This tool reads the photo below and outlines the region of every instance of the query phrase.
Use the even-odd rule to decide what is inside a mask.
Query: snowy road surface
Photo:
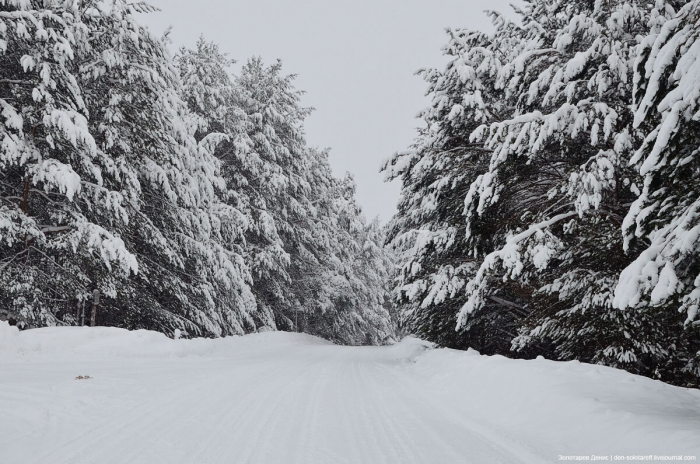
[[[0,336],[0,463],[17,463],[527,463],[556,462],[560,454],[626,453],[699,454],[700,398],[699,394],[598,366],[543,361],[516,361],[448,350],[428,350],[416,339],[391,347],[340,347],[301,334],[268,333],[222,340],[173,341],[153,332],[79,328],[75,329],[47,329]],[[556,371],[563,381],[551,388]],[[77,375],[89,375],[91,379],[75,380]],[[593,372],[591,386],[584,385]]]

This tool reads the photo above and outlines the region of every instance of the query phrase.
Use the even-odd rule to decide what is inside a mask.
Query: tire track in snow
[[[259,384],[253,401],[246,403],[240,412],[242,417],[255,418],[256,425],[248,430],[240,430],[236,428],[231,432],[236,436],[223,447],[217,457],[218,461],[206,461],[208,462],[280,462],[271,459],[264,461],[269,452],[265,444],[271,437],[275,439],[274,428],[276,423],[284,418],[296,417],[286,408],[281,408],[282,404],[294,404],[294,399],[298,397],[308,379],[313,378],[313,374],[325,365],[321,362],[327,355],[322,356],[320,360],[312,360],[320,353],[310,353],[311,355],[298,356],[306,362],[298,361],[294,363],[287,363],[284,372],[277,371],[276,375],[261,388]],[[288,455],[283,462],[290,462]],[[255,442],[255,446],[249,445]]]
[[[387,380],[391,383],[392,371],[377,363],[373,363],[371,367],[372,373],[365,369],[364,375],[367,386],[373,390],[374,408],[386,430],[391,430],[393,434],[387,434],[387,442],[384,447],[391,447],[400,457],[399,463],[465,462],[467,453],[459,454],[453,451],[451,444],[444,441],[443,437],[435,433],[432,427],[425,427],[427,417],[420,417],[412,410],[423,402],[424,398],[407,398],[402,393],[402,387],[386,388]],[[432,436],[433,445],[429,447],[425,446],[426,436]]]
[[[451,405],[447,405],[440,401],[439,397],[433,395],[415,378],[405,373],[400,367],[396,366],[392,370],[397,371],[390,378],[395,384],[395,389],[402,389],[407,396],[414,396],[419,394],[422,401],[414,401],[408,398],[400,405],[405,408],[407,404],[414,404],[420,407],[407,410],[411,414],[417,414],[418,408],[428,408],[433,417],[441,417],[445,422],[455,424],[453,429],[460,429],[474,437],[478,437],[483,443],[487,443],[496,450],[500,450],[507,459],[502,462],[518,462],[530,464],[540,464],[550,462],[531,448],[509,436],[463,413],[459,413]],[[412,383],[412,392],[407,391],[405,386]],[[386,382],[381,388],[386,388]]]
[[[162,385],[167,392],[126,411],[108,417],[91,430],[51,445],[54,449],[35,460],[35,464],[88,463],[238,463],[343,464],[366,463],[522,463],[533,464],[545,461],[526,447],[456,411],[432,395],[417,377],[412,376],[388,355],[387,348],[347,347],[308,344],[228,359],[203,359],[199,365],[189,361],[173,366],[182,370],[181,384]],[[62,421],[52,418],[51,429],[59,431]],[[160,373],[165,382],[173,377]]]
[[[201,401],[192,401],[193,398],[202,398],[202,392],[206,392],[210,386],[220,383],[230,377],[230,372],[224,370],[210,373],[204,378],[188,384],[184,388],[180,386],[164,395],[154,398],[108,420],[95,428],[72,439],[60,447],[35,461],[38,464],[53,464],[86,462],[87,463],[100,462],[106,464],[112,462],[139,462],[150,463],[154,461],[142,458],[149,455],[152,460],[158,457],[146,452],[159,437],[169,432],[173,433],[173,424],[182,424],[181,417],[189,409],[189,414],[203,416],[205,411],[212,411],[212,402],[217,403],[222,399],[213,395]],[[260,366],[269,373],[266,379],[275,379],[278,365],[261,363]],[[255,382],[261,373],[257,369],[240,380],[249,380],[251,391],[255,389]],[[133,436],[149,436],[152,440],[140,440],[140,446],[136,446]],[[211,418],[206,418],[201,424],[205,426]],[[239,362],[232,365],[240,368]],[[200,369],[194,369],[198,375]]]

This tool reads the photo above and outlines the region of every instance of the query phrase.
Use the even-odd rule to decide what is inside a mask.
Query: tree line
[[[387,283],[393,272],[392,254],[383,246],[385,235],[377,220],[366,222],[356,199],[353,177],[334,178],[328,160],[328,151],[311,147],[306,143],[303,126],[312,109],[303,107],[292,76],[284,74],[279,62],[267,66],[258,58],[249,60],[235,76],[230,69],[232,61],[214,44],[202,39],[193,47],[170,54],[168,37],[156,37],[135,18],[154,9],[145,3],[120,0],[0,0],[0,316],[22,327],[78,324],[78,310],[90,302],[95,289],[101,294],[98,324],[130,328],[148,328],[171,334],[177,329],[187,336],[221,336],[273,329],[306,332],[349,344],[379,344],[396,335],[393,308]]]
[[[515,10],[514,21],[497,12],[488,12],[495,29],[491,34],[469,29],[447,30],[449,39],[442,51],[449,61],[443,69],[421,69],[431,103],[419,116],[424,122],[412,146],[388,159],[382,166],[387,179],[400,179],[403,187],[398,212],[389,225],[388,240],[397,251],[399,274],[394,292],[406,330],[445,346],[457,348],[473,347],[485,353],[601,363],[681,385],[697,385],[700,374],[700,258],[700,2],[696,0],[530,0]]]

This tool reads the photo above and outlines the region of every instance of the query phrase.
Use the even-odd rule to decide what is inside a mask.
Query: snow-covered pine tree
[[[344,220],[341,214],[341,222],[354,246],[341,244],[341,250],[351,250],[352,254],[347,257],[349,269],[345,273],[349,283],[350,293],[351,311],[339,316],[341,327],[345,327],[354,344],[379,345],[396,339],[398,322],[396,307],[392,298],[391,285],[395,271],[395,260],[392,250],[385,245],[386,235],[377,218],[367,223],[361,209],[354,203],[355,186],[352,178],[346,177],[342,184],[346,206],[342,211],[347,211],[348,217]],[[347,322],[342,324],[344,318]],[[352,326],[353,332],[349,331]]]
[[[252,329],[255,308],[248,269],[235,242],[240,242],[245,222],[240,212],[221,202],[220,195],[226,193],[226,183],[220,175],[220,163],[212,154],[219,136],[206,137],[198,142],[194,136],[200,121],[193,117],[180,97],[180,79],[164,39],[158,38],[134,21],[135,8],[150,8],[141,5],[117,2],[110,6],[92,36],[98,59],[81,67],[93,114],[91,119],[104,151],[114,160],[133,166],[140,191],[139,204],[130,203],[133,219],[130,224],[129,240],[139,261],[140,272],[133,280],[133,291],[119,299],[122,314],[132,314],[128,322],[132,326],[155,328],[170,333],[176,327],[191,335],[217,335],[240,334]]]
[[[223,172],[228,184],[228,203],[244,212],[247,225],[243,247],[253,273],[259,310],[255,313],[256,325],[308,332],[346,344],[379,343],[393,336],[395,325],[385,300],[389,268],[387,249],[380,247],[372,250],[366,239],[376,240],[377,236],[370,228],[366,233],[364,219],[354,201],[354,183],[344,184],[333,177],[326,151],[307,148],[303,136],[303,119],[309,111],[299,107],[299,92],[292,87],[292,76],[282,76],[279,62],[267,69],[259,59],[252,60],[244,67],[240,76],[232,80],[227,71],[231,62],[214,44],[200,38],[194,50],[181,49],[176,58],[183,84],[181,94],[191,110],[199,117],[197,138],[212,137],[218,132],[221,140],[214,154],[223,161]]]
[[[577,359],[621,367],[649,375],[666,359],[672,346],[667,337],[675,330],[646,312],[620,312],[612,306],[613,293],[619,273],[631,260],[624,252],[619,229],[628,207],[638,193],[635,173],[627,166],[639,140],[631,124],[632,67],[638,37],[645,36],[652,5],[634,1],[583,1],[533,0],[521,12],[524,44],[519,54],[499,71],[496,84],[516,109],[501,121],[481,126],[470,136],[472,141],[483,141],[492,152],[489,170],[477,179],[465,201],[469,225],[477,218],[507,216],[497,233],[501,240],[495,250],[484,257],[477,275],[467,285],[468,299],[458,318],[461,327],[488,302],[496,278],[516,284],[527,314],[513,343],[515,349],[531,348],[564,359]]]
[[[411,150],[396,154],[383,165],[387,180],[401,179],[402,191],[397,213],[388,226],[388,239],[397,250],[399,263],[399,275],[395,294],[401,309],[401,317],[407,331],[445,346],[460,348],[472,347],[488,353],[503,352],[509,348],[512,337],[513,312],[519,311],[517,304],[509,303],[514,297],[505,285],[497,291],[502,298],[493,298],[491,307],[470,318],[468,329],[455,330],[457,314],[466,300],[464,286],[475,274],[478,264],[476,256],[470,249],[482,254],[493,249],[493,241],[485,229],[480,236],[470,230],[479,228],[475,221],[467,228],[464,217],[464,200],[477,177],[488,170],[490,152],[480,142],[472,143],[468,137],[478,126],[500,120],[510,112],[503,90],[495,88],[496,76],[518,46],[520,29],[497,13],[490,13],[497,32],[491,35],[465,29],[448,32],[450,39],[442,52],[450,59],[444,70],[428,69],[420,72],[427,83],[431,105],[420,114],[425,124]],[[505,303],[507,311],[496,311]],[[475,237],[484,237],[478,243]]]
[[[376,223],[367,226],[354,200],[354,183],[333,179],[326,154],[306,148],[302,123],[309,110],[299,107],[299,93],[292,85],[293,76],[282,76],[280,63],[266,68],[259,59],[251,60],[233,85],[226,68],[230,63],[215,45],[200,40],[195,51],[182,50],[174,63],[163,39],[156,38],[134,20],[135,14],[152,10],[146,4],[96,0],[81,2],[1,2],[3,54],[0,102],[3,106],[0,225],[3,230],[1,254],[3,315],[25,326],[75,322],[74,313],[98,289],[102,296],[98,323],[171,332],[177,328],[191,335],[222,335],[248,332],[265,325],[298,330],[297,315],[318,312],[331,317],[333,330],[317,332],[345,343],[380,343],[394,334],[385,285],[392,265]],[[315,298],[333,303],[324,314]],[[260,303],[256,306],[253,283]],[[255,273],[253,280],[246,259]]]
[[[242,333],[255,307],[242,257],[221,243],[242,233],[239,214],[219,201],[217,194],[225,185],[209,149],[210,139],[198,145],[192,135],[196,127],[178,95],[179,81],[165,43],[134,22],[134,13],[151,10],[146,4],[96,0],[80,2],[3,2],[4,40],[3,72],[6,77],[3,99],[6,119],[2,160],[3,190],[3,239],[2,259],[3,273],[2,298],[10,301],[11,312],[27,324],[53,324],[70,313],[96,289],[102,292],[100,324],[154,328],[168,332],[177,327],[194,334]]]
[[[355,293],[358,297],[356,313],[360,316],[365,325],[361,327],[364,344],[381,344],[400,339],[399,319],[391,287],[395,275],[396,258],[391,248],[385,245],[386,241],[386,228],[382,226],[377,217],[364,225],[359,232],[358,240],[360,247],[358,255],[353,261],[353,269],[356,276]]]
[[[202,140],[205,135],[216,135],[220,140],[220,144],[216,146],[216,151],[220,156],[225,147],[221,143],[232,137],[237,127],[243,125],[234,123],[246,116],[242,113],[237,114],[232,104],[234,89],[229,72],[229,67],[236,62],[230,59],[220,50],[218,45],[212,42],[207,42],[202,35],[192,50],[182,46],[174,58],[181,80],[181,96],[192,113],[199,118],[197,138]]]
[[[675,16],[669,4],[658,2],[657,11],[650,21],[651,31],[639,46],[638,58],[634,66],[635,102],[634,126],[648,135],[631,161],[644,179],[641,195],[633,204],[624,222],[625,245],[630,253],[639,245],[643,250],[621,274],[615,293],[615,305],[627,312],[653,312],[656,319],[674,324],[685,318],[686,330],[672,340],[675,356],[667,367],[671,375],[678,375],[675,371],[686,372],[697,380],[700,375],[700,339],[698,317],[700,300],[700,175],[700,1],[694,0],[683,4]]]
[[[181,93],[193,114],[197,115],[197,138],[202,139],[215,137],[218,142],[213,154],[222,162],[222,171],[227,187],[226,202],[242,213],[245,225],[241,245],[255,290],[256,306],[254,326],[277,328],[279,321],[287,331],[295,328],[289,315],[294,314],[295,296],[286,288],[291,281],[289,274],[290,257],[278,229],[278,222],[283,221],[290,232],[287,210],[294,197],[287,196],[287,188],[297,188],[299,177],[294,177],[294,185],[290,186],[289,176],[294,168],[294,156],[303,165],[304,142],[300,125],[308,111],[298,108],[298,94],[291,85],[291,79],[280,75],[280,63],[266,69],[260,59],[252,59],[243,69],[240,77],[232,79],[228,69],[233,62],[222,53],[217,45],[200,38],[193,50],[182,48],[176,57],[181,79],[183,83]]]
[[[299,270],[298,279],[305,284],[304,308],[308,311],[304,314],[304,330],[346,344],[357,345],[364,344],[377,345],[393,339],[396,334],[396,319],[389,288],[393,273],[393,261],[390,250],[383,246],[384,234],[376,220],[367,224],[362,211],[355,201],[355,184],[351,175],[347,174],[343,180],[333,178],[326,151],[311,149],[310,153],[314,158],[313,173],[315,177],[310,180],[314,210],[311,215],[313,223],[314,245],[309,247],[315,259]]]
[[[300,105],[301,92],[293,87],[294,75],[282,75],[281,61],[266,67],[259,57],[248,61],[235,80],[234,104],[244,116],[241,137],[236,138],[225,160],[230,190],[244,192],[240,197],[241,207],[251,219],[246,235],[246,255],[253,277],[253,286],[260,314],[266,316],[265,320],[283,330],[297,330],[298,313],[304,310],[300,300],[302,289],[295,286],[298,280],[290,276],[290,269],[304,267],[299,263],[295,264],[294,260],[314,260],[309,248],[313,241],[309,213],[312,209],[309,198],[308,173],[311,163],[303,133],[303,122],[311,110]]]
[[[88,43],[93,30],[88,22],[94,16],[103,15],[90,3],[7,0],[0,3],[0,103],[2,109],[0,165],[0,304],[7,313],[2,316],[14,320],[21,326],[52,325],[73,320],[71,316],[96,287],[111,293],[116,282],[139,269],[134,254],[129,251],[118,231],[129,221],[125,203],[138,197],[138,185],[132,184],[130,175],[120,176],[120,166],[101,151],[88,125],[90,113],[81,88],[79,63],[97,59]]]
[[[338,324],[338,305],[342,306],[345,302],[340,295],[345,295],[347,288],[347,282],[337,274],[346,264],[342,256],[335,256],[339,249],[338,237],[342,232],[335,207],[335,189],[336,182],[332,175],[328,160],[327,152],[311,148],[306,150],[305,154],[310,162],[305,179],[310,188],[306,193],[308,200],[306,214],[293,225],[299,229],[297,235],[303,237],[305,246],[294,253],[285,242],[285,249],[290,250],[290,264],[288,271],[293,287],[297,305],[293,309],[295,330],[318,335],[343,343],[348,343],[347,330]]]

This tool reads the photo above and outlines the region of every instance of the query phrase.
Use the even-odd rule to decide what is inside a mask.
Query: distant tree
[[[312,182],[315,201],[314,222],[314,262],[300,269],[297,279],[301,282],[305,282],[307,290],[304,307],[308,312],[308,331],[345,344],[359,345],[363,344],[376,345],[392,340],[396,335],[396,319],[389,286],[393,275],[393,258],[389,249],[384,246],[384,234],[376,219],[368,224],[355,200],[355,183],[349,173],[343,180],[332,178],[326,152],[311,150],[317,161],[313,170],[315,174],[326,173],[323,177],[331,182]]]
[[[251,271],[253,291],[256,297],[255,326],[313,333],[345,344],[380,343],[394,336],[395,321],[391,320],[390,305],[386,301],[386,280],[390,278],[388,251],[381,247],[373,250],[368,242],[378,238],[368,231],[360,210],[354,203],[354,184],[349,180],[341,182],[333,177],[327,152],[309,148],[304,138],[303,123],[310,110],[301,107],[299,101],[301,93],[293,87],[293,76],[282,75],[280,62],[266,67],[260,59],[252,59],[243,68],[239,76],[230,77],[228,69],[231,62],[215,45],[200,38],[194,50],[181,49],[176,58],[183,85],[182,97],[197,117],[197,139],[214,138],[218,143],[213,154],[222,161],[228,192],[225,201],[244,216],[245,230],[240,246]],[[358,262],[371,268],[355,269]]]

